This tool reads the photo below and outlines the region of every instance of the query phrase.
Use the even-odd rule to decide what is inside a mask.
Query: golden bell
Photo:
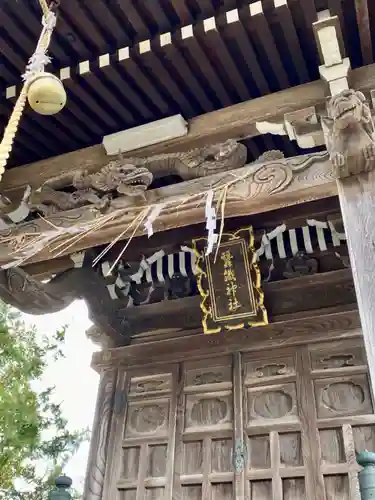
[[[31,108],[38,113],[44,115],[54,115],[62,110],[66,103],[67,97],[63,84],[55,75],[45,72],[40,72],[33,77],[29,84],[28,93],[28,100]]]

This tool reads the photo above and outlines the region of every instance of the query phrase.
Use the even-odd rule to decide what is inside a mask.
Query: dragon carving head
[[[152,183],[153,177],[152,173],[147,169],[143,167],[136,167],[130,164],[124,164],[120,169],[119,174],[119,178],[120,182],[117,191],[122,194],[129,196],[136,196],[143,195],[150,185]]]
[[[102,170],[105,180],[103,179],[104,183],[108,186],[113,186],[120,193],[129,196],[138,196],[143,195],[150,185],[152,183],[153,177],[152,173],[147,169],[143,167],[138,167],[131,164],[124,163],[119,166],[116,161],[109,164],[106,168]]]
[[[331,98],[328,105],[328,109],[329,119],[333,120],[336,130],[343,130],[359,124],[368,124],[371,120],[371,112],[364,95],[362,92],[351,89],[348,89],[343,91],[339,94]]]
[[[230,139],[220,144],[214,145],[212,147],[212,154],[215,160],[223,160],[229,157],[237,150],[238,146],[238,142],[234,140]]]

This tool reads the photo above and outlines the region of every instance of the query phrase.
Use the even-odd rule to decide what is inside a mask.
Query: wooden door
[[[120,373],[117,395],[127,393],[127,403],[124,407],[122,412],[113,422],[110,439],[113,457],[109,457],[107,469],[103,500],[162,500],[171,499],[172,491],[175,450],[175,433],[178,386],[178,366],[164,366],[160,368]]]
[[[258,353],[243,355],[244,385],[244,425],[246,436],[246,446],[245,498],[251,500],[360,500],[358,488],[356,454],[364,449],[375,450],[375,420],[369,387],[364,349],[357,339],[352,341],[345,341]]]
[[[176,431],[176,449],[173,500],[187,499],[192,500],[220,500],[236,498],[235,478],[234,467],[234,416],[239,410],[234,403],[233,394],[233,377],[232,358],[228,356],[209,360],[189,362],[185,363],[183,369],[183,385],[179,400],[178,417]]]
[[[108,500],[298,500],[359,500],[355,454],[365,449],[375,450],[375,420],[367,376],[367,367],[363,348],[354,339],[345,341],[225,356],[127,373],[128,402],[126,410],[113,428],[114,456],[109,474]]]

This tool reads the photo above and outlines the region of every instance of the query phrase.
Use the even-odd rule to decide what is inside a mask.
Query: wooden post
[[[324,11],[318,14],[318,21],[313,26],[322,64],[319,68],[321,76],[328,84],[331,98],[327,104],[328,117],[322,117],[323,132],[337,182],[339,196],[348,246],[368,362],[373,395],[375,392],[375,170],[375,129],[370,107],[364,95],[349,88],[348,80],[350,61],[345,56],[345,50],[338,17],[330,15],[329,11]]]
[[[102,371],[99,384],[96,408],[91,441],[89,458],[87,468],[84,494],[83,498],[86,500],[102,500],[107,461],[107,453],[114,403],[114,397],[116,385],[117,370],[112,368]]]
[[[350,259],[357,298],[365,345],[373,394],[375,394],[375,170],[337,181],[338,190],[349,251]]]
[[[328,117],[324,118],[326,143],[333,167],[333,173],[337,180],[338,191],[351,264],[368,363],[373,396],[375,393],[375,241],[375,129],[370,107],[364,95],[351,89],[345,89],[332,97],[327,104]]]

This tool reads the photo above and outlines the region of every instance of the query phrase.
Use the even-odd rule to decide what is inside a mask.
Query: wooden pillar
[[[108,449],[112,418],[114,407],[114,397],[116,386],[117,370],[112,368],[101,371],[94,421],[92,431],[89,459],[87,469],[83,499],[87,500],[103,500],[103,491],[106,472]]]
[[[319,68],[321,76],[327,83],[331,97],[327,104],[328,117],[322,117],[322,123],[327,149],[330,155],[337,184],[350,258],[367,356],[373,394],[375,394],[375,170],[375,129],[370,107],[363,93],[349,89],[350,62],[346,55],[338,17],[330,15],[328,10],[319,13],[317,22],[313,23],[314,30],[322,64]]]
[[[373,393],[375,393],[375,170],[338,180],[338,190],[347,239],[352,270],[366,350]]]

